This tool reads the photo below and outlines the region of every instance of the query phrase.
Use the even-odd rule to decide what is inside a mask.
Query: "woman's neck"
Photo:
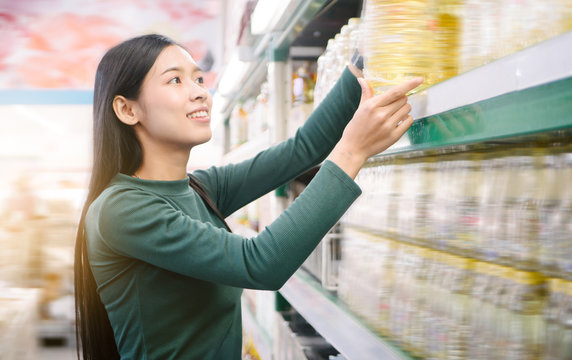
[[[145,150],[145,147],[143,150],[143,160],[141,165],[133,175],[139,178],[149,180],[154,180],[171,181],[184,179],[187,175],[187,165],[189,158],[190,150],[174,150],[165,151],[162,149]]]

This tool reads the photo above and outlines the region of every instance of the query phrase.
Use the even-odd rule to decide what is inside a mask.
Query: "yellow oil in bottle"
[[[364,45],[364,53],[365,63],[364,74],[372,86],[375,92],[379,93],[392,86],[421,75],[425,78],[424,86],[434,83],[434,68],[436,47],[434,46],[436,25],[432,12],[432,0],[368,0],[365,6],[364,27],[364,35],[367,40]]]
[[[447,336],[447,341],[446,358],[459,360],[468,358],[468,345],[471,329],[471,323],[472,305],[471,292],[474,278],[473,274],[475,262],[469,258],[463,257],[451,257],[451,263],[453,271],[449,299],[447,300],[448,305],[449,333]]]
[[[459,54],[462,19],[461,13],[463,2],[462,0],[435,0],[436,34],[436,46],[438,50],[436,65],[435,83],[455,76],[459,73]]]
[[[545,299],[544,283],[544,279],[540,273],[521,271],[514,271],[513,277],[515,286],[510,306],[509,335],[509,340],[505,359],[516,360],[536,360],[540,359],[543,352],[544,344],[544,331],[543,311]]]
[[[566,291],[569,286],[568,282],[558,278],[552,278],[548,280],[550,293],[547,300],[544,310],[545,331],[544,338],[545,345],[543,355],[543,359],[548,360],[555,360],[562,359],[563,341],[563,336],[565,330],[561,321],[563,319],[564,311],[564,307],[566,303]]]

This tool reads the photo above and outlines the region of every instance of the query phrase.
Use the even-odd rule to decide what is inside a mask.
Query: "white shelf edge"
[[[425,90],[410,96],[408,101],[412,105],[411,116],[416,120],[508,93],[532,87],[562,79],[572,76],[572,30],[553,38],[544,41],[507,56],[434,85]]]
[[[377,359],[382,360],[388,359],[395,360],[404,359],[393,348],[347,313],[298,275],[294,274],[279,291],[280,293],[315,330],[331,344],[345,357],[349,360]]]

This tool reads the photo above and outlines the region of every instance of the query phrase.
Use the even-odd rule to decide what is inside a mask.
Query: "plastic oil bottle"
[[[472,153],[468,154],[464,154],[459,163],[459,174],[460,186],[457,201],[457,215],[456,236],[459,246],[465,255],[470,256],[475,256],[479,245],[479,227],[481,220],[481,187],[483,175],[479,153]]]
[[[491,334],[492,336],[489,340],[492,345],[491,350],[490,359],[504,359],[506,356],[506,349],[509,342],[510,308],[513,292],[515,288],[514,273],[514,269],[506,266],[494,265],[493,270],[495,274],[495,282],[492,300],[495,306],[491,317],[493,324]]]
[[[403,159],[396,159],[392,164],[390,177],[391,179],[387,195],[387,232],[392,238],[397,239],[399,238],[399,234],[398,230],[399,222],[400,205],[402,197],[402,185]]]
[[[473,273],[474,267],[474,260],[464,257],[452,257],[453,273],[453,278],[450,284],[450,297],[447,303],[449,307],[448,316],[450,323],[450,330],[447,339],[447,359],[467,359],[468,351],[468,342],[470,337],[471,327],[472,302],[471,295],[471,291],[474,279]]]
[[[554,251],[557,249],[557,241],[558,236],[556,232],[558,216],[558,211],[560,208],[560,202],[563,196],[567,181],[558,177],[561,165],[560,158],[554,149],[550,149],[540,148],[535,151],[535,156],[538,169],[538,183],[536,187],[537,199],[539,200],[538,215],[539,224],[538,235],[538,262],[542,269],[543,273],[555,276],[557,272],[556,260]]]
[[[564,304],[562,308],[561,317],[562,339],[559,357],[559,359],[572,359],[572,282],[566,282],[563,286],[566,292],[566,296],[564,300]]]
[[[431,265],[432,250],[422,247],[417,247],[416,250],[418,258],[418,264],[414,267],[415,283],[415,288],[412,290],[415,295],[415,304],[412,316],[411,327],[409,332],[410,336],[410,351],[415,356],[421,357],[425,354],[425,350],[427,345],[427,340],[425,332],[429,298],[431,294],[429,291],[429,273]]]
[[[491,264],[483,262],[477,262],[475,265],[475,274],[474,285],[472,291],[471,337],[469,342],[468,359],[482,360],[489,359],[493,349],[491,340],[493,336],[494,322],[493,315],[495,306],[492,294],[494,294],[495,279]]]
[[[443,252],[436,252],[435,265],[434,272],[431,279],[431,299],[429,305],[429,317],[427,323],[427,359],[445,359],[447,350],[447,343],[450,325],[447,316],[447,304],[452,272],[449,258],[453,255]]]
[[[514,275],[515,287],[512,296],[510,308],[509,335],[509,342],[507,348],[507,353],[505,359],[514,360],[535,360],[540,359],[543,352],[544,344],[544,328],[543,311],[545,300],[545,296],[544,279],[540,273],[521,271],[515,271]]]
[[[434,238],[434,218],[435,186],[436,188],[435,175],[436,163],[434,157],[428,157],[419,163],[419,180],[414,193],[415,221],[413,237],[422,243],[431,246],[430,240]]]
[[[424,86],[434,82],[434,69],[436,49],[434,43],[436,26],[432,10],[432,0],[368,0],[365,5],[363,21],[364,38],[367,39],[364,44],[364,53],[365,63],[364,74],[372,86],[375,92],[379,93],[391,86],[420,75],[425,78]]]
[[[545,333],[544,339],[545,345],[543,359],[546,360],[557,360],[562,359],[563,341],[564,328],[561,321],[563,318],[564,313],[563,308],[565,305],[566,295],[566,287],[569,286],[568,282],[558,278],[552,278],[548,280],[549,288],[549,294],[546,305],[544,309]]]
[[[567,280],[572,280],[572,243],[570,240],[570,234],[572,234],[572,185],[569,180],[572,178],[572,149],[569,149],[561,155],[561,166],[558,177],[561,181],[563,188],[563,195],[560,207],[558,211],[556,223],[556,247],[557,251],[555,256],[557,264],[558,270]]]
[[[437,60],[435,64],[437,67],[435,77],[435,83],[458,75],[459,71],[459,60],[460,56],[459,51],[461,38],[462,16],[461,15],[463,0],[435,0],[435,15],[436,25],[435,36],[437,53],[436,56]]]
[[[435,182],[440,185],[436,188],[435,197],[435,210],[434,214],[435,226],[435,236],[433,246],[441,250],[449,249],[453,224],[453,220],[450,213],[453,208],[454,211],[454,186],[442,186],[441,184],[449,184],[453,183],[453,177],[455,166],[452,155],[448,155],[438,162],[436,170],[436,175]]]

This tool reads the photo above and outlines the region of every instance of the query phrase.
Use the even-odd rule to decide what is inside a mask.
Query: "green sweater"
[[[326,161],[303,193],[271,224],[253,238],[246,238],[227,231],[221,221],[203,202],[188,184],[188,179],[173,181],[155,181],[138,179],[119,173],[89,208],[86,218],[88,256],[101,299],[106,308],[122,359],[240,359],[242,342],[241,304],[240,297],[243,288],[278,290],[298,268],[328,231],[361,193],[356,183],[332,162]],[[253,158],[240,163],[193,172],[225,217],[323,161],[340,138],[343,130],[357,108],[361,94],[359,83],[347,68],[329,95],[292,138],[261,152]]]

